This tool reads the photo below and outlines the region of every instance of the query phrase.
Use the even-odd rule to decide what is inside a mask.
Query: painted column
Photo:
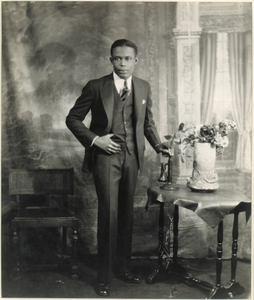
[[[168,83],[169,88],[168,99],[168,112],[169,118],[168,129],[171,134],[177,131],[180,123],[190,124],[195,125],[200,123],[200,68],[199,45],[199,40],[201,32],[201,28],[199,28],[199,2],[178,2],[176,5],[176,15],[174,27],[167,32],[164,36],[167,42],[168,50],[168,62],[169,66]],[[193,163],[193,149],[190,147],[185,150],[184,157],[184,162],[182,162],[180,155],[176,155],[180,147],[176,147],[173,166],[173,180],[179,183],[185,184],[187,178],[191,175]]]

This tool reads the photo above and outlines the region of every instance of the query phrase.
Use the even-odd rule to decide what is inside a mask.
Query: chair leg
[[[66,254],[66,250],[67,234],[67,229],[66,227],[62,227],[62,256]]]
[[[19,278],[20,265],[19,256],[19,233],[17,228],[15,226],[13,229],[11,244],[12,244],[12,251],[14,258],[13,256],[12,269],[12,274],[15,279]]]
[[[77,249],[78,235],[78,231],[76,227],[74,228],[73,229],[73,241],[72,264],[72,279],[78,279],[78,273],[77,256]]]

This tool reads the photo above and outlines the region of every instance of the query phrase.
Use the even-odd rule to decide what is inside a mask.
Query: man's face
[[[115,72],[120,78],[124,79],[128,79],[132,74],[134,72],[135,66],[138,60],[136,56],[135,55],[135,51],[133,48],[126,46],[118,46],[120,47],[113,48],[112,55],[113,56],[109,58],[113,66]]]

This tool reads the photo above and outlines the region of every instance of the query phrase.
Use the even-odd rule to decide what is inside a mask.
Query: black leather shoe
[[[141,278],[139,276],[131,274],[127,272],[123,273],[117,278],[127,283],[139,283],[141,282]]]
[[[109,296],[110,292],[110,289],[108,284],[102,283],[96,283],[94,287],[94,291],[100,296],[105,297]]]

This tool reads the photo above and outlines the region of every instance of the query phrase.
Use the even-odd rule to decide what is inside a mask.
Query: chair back
[[[66,194],[74,195],[74,172],[73,167],[69,169],[10,169],[9,176],[9,195],[43,195],[62,194]]]
[[[51,197],[51,195],[55,195],[54,199],[57,200],[61,199],[60,203],[62,207],[66,207],[67,203],[67,195],[74,195],[74,171],[73,167],[68,169],[10,169],[9,174],[9,195],[16,195],[16,200],[20,207],[26,207],[45,206],[49,206],[48,201],[48,197]]]

